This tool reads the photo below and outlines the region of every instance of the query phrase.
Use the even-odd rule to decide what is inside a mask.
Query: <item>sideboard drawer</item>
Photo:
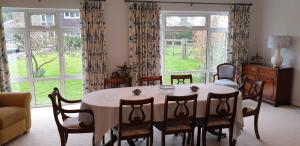
[[[265,68],[258,68],[258,74],[263,74],[273,76],[271,77],[276,77],[277,75],[277,71],[273,69]]]
[[[243,68],[243,72],[255,72],[256,74],[257,70],[257,67],[255,66],[248,65],[244,67]]]

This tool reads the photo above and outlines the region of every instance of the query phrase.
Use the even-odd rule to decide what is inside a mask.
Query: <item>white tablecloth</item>
[[[208,84],[187,84],[185,85],[175,85],[175,90],[172,92],[166,92],[159,89],[159,86],[152,86],[134,87],[120,88],[106,89],[97,91],[84,95],[82,102],[81,109],[90,109],[94,112],[95,124],[95,142],[98,143],[100,142],[103,135],[110,129],[117,125],[118,125],[119,111],[119,103],[120,99],[134,100],[139,99],[143,99],[147,98],[154,97],[154,121],[162,121],[163,119],[165,96],[168,95],[174,95],[178,96],[196,94],[189,89],[190,86],[195,85],[199,87],[198,94],[197,110],[196,117],[204,117],[205,115],[207,95],[211,92],[214,93],[228,93],[236,91],[235,89],[228,87],[218,85]],[[243,126],[242,105],[242,98],[240,93],[238,101],[235,126],[233,134],[233,137],[236,138],[240,135],[240,130]],[[83,122],[88,122],[91,118],[84,114],[79,114],[79,120]],[[143,92],[138,96],[134,96],[132,92],[135,89],[139,89]]]

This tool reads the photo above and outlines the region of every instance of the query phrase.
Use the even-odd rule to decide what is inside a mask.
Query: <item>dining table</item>
[[[122,88],[118,88],[104,89],[92,92],[84,95],[81,105],[81,109],[88,109],[92,110],[94,114],[95,138],[95,143],[98,144],[101,142],[103,136],[111,129],[119,124],[119,111],[120,99],[133,100],[145,99],[147,98],[154,97],[154,107],[153,120],[156,122],[163,121],[164,113],[164,109],[165,99],[166,95],[179,96],[189,95],[194,94],[198,94],[197,102],[196,117],[201,118],[205,117],[207,97],[209,93],[220,93],[218,94],[231,93],[237,91],[237,90],[233,88],[220,85],[212,84],[179,84],[177,85],[173,85],[174,89],[169,89],[165,90],[162,85],[146,86],[126,87]],[[238,99],[235,122],[234,127],[233,134],[233,138],[236,140],[239,135],[241,134],[241,130],[243,126],[242,103],[242,97],[240,92]],[[87,124],[91,123],[92,119],[88,114],[80,113],[78,121]],[[134,95],[132,91],[136,89],[140,89],[141,91],[140,95]],[[191,86],[195,86],[199,87],[199,91],[193,92],[190,88]]]

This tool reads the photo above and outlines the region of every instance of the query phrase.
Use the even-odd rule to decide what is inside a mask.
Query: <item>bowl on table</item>
[[[193,91],[191,92],[196,92],[200,89],[199,88],[198,86],[192,86],[189,88]]]

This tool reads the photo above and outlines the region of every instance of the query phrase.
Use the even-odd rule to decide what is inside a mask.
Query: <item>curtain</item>
[[[2,10],[0,5],[0,40],[0,59],[0,88],[1,92],[7,92],[11,91],[9,76],[9,72],[7,56],[6,51],[5,40],[3,24],[2,20]]]
[[[228,55],[228,62],[232,63],[233,64],[237,67],[237,79],[238,83],[241,83],[242,65],[244,63],[247,61],[248,53],[249,36],[250,24],[250,6],[242,5],[235,5],[231,7],[229,14],[229,24]]]
[[[104,28],[103,5],[101,1],[82,0],[80,1],[81,7],[80,11],[81,17],[81,33],[82,37],[83,55],[83,73],[84,93],[88,93],[94,91],[99,90],[104,88],[104,80],[107,75],[106,58],[107,54],[105,49],[104,34]]]
[[[133,2],[129,4],[129,61],[129,65],[133,68],[131,71],[132,83],[133,87],[138,85],[138,79],[142,77],[160,75],[160,67],[161,69],[160,60],[161,56],[160,55],[160,6],[156,3],[151,3]]]

